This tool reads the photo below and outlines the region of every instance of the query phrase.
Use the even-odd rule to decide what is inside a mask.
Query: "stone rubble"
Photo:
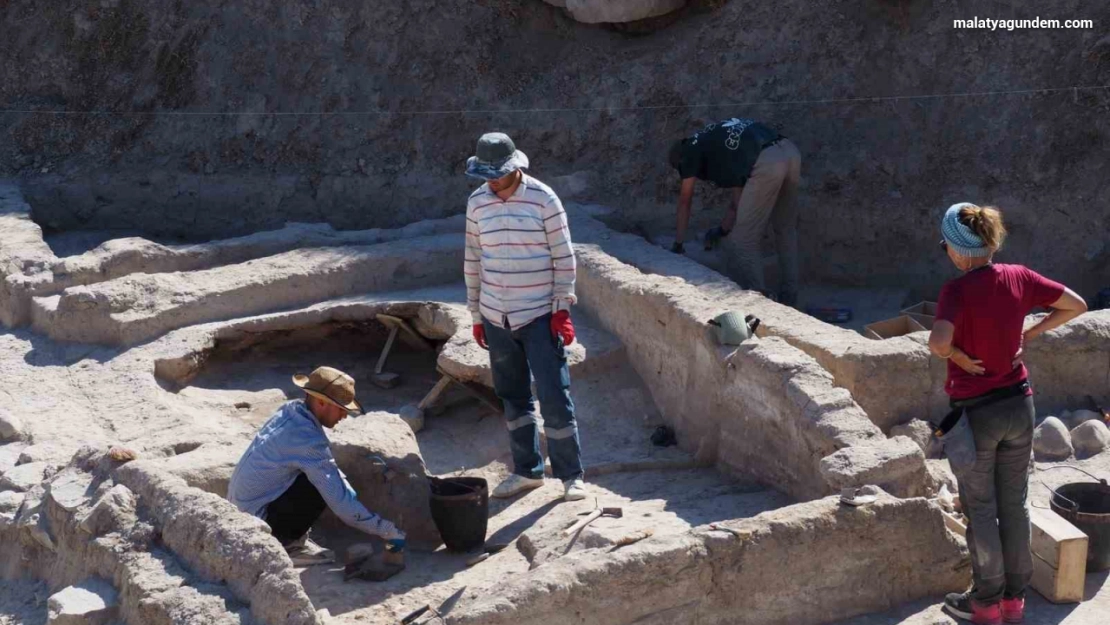
[[[1067,427],[1057,417],[1049,417],[1036,428],[1034,435],[1034,454],[1037,461],[1044,461],[1065,460],[1071,457],[1075,452]]]
[[[117,618],[119,611],[119,601],[118,592],[104,580],[91,579],[74,586],[67,587],[51,596],[48,601],[48,616],[47,625],[106,625]]]
[[[1070,436],[1077,458],[1083,459],[1100,454],[1110,447],[1110,428],[1100,420],[1089,420],[1084,422],[1071,431]]]

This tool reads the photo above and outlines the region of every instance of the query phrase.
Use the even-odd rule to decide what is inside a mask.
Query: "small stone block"
[[[425,418],[424,411],[412,404],[408,404],[401,408],[399,416],[411,427],[414,433],[420,432],[425,427]]]
[[[96,579],[90,579],[78,585],[68,587],[51,596],[48,601],[48,616],[47,625],[104,625],[118,618],[118,593],[111,585],[104,581]]]
[[[388,389],[396,387],[400,381],[400,374],[384,372],[379,374],[374,374],[371,378],[371,382],[378,387]]]

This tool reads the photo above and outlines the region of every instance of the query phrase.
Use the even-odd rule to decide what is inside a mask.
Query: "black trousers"
[[[290,487],[267,507],[266,522],[270,525],[272,534],[285,547],[304,536],[326,508],[326,502],[305,474],[301,473]]]

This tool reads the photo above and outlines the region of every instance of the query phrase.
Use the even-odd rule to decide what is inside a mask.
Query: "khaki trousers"
[[[796,198],[800,180],[801,160],[800,153],[794,143],[785,138],[763,149],[741,194],[737,210],[737,223],[721,245],[725,257],[728,274],[743,288],[760,291],[767,295],[760,243],[769,221],[774,229],[780,273],[779,300],[790,306],[796,304],[799,279],[797,231],[798,216]]]

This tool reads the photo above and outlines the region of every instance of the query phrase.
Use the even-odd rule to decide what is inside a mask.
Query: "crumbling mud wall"
[[[698,2],[667,17],[661,28],[631,33],[576,22],[565,10],[534,0],[438,0],[288,3],[247,0],[230,9],[216,1],[120,0],[99,4],[13,0],[0,5],[0,109],[95,112],[71,115],[0,113],[0,174],[19,177],[41,224],[52,229],[134,227],[156,235],[200,240],[280,227],[285,221],[326,221],[339,228],[385,227],[460,212],[472,182],[461,175],[478,133],[494,128],[510,131],[531,157],[535,172],[568,198],[590,198],[620,207],[620,222],[671,218],[678,181],[663,159],[669,142],[709,121],[735,115],[764,119],[795,140],[803,153],[802,236],[806,277],[863,284],[907,284],[932,295],[950,271],[935,247],[938,212],[958,199],[1003,205],[1014,235],[1002,259],[1023,262],[1091,294],[1110,283],[1110,206],[1101,191],[1110,99],[1105,89],[1071,88],[1110,84],[1110,6],[1065,0],[999,9],[995,2],[834,2],[816,10],[805,0]],[[952,20],[975,17],[1094,19],[1093,30],[954,30]],[[720,214],[725,196],[710,193],[700,205]],[[987,94],[956,97],[881,99],[889,95]]]
[[[903,497],[923,494],[929,487],[923,452],[905,437],[886,438],[845,388],[836,388],[834,378],[811,357],[774,336],[733,348],[719,346],[705,321],[728,309],[681,280],[642,273],[587,243],[577,247],[579,303],[597,317],[606,329],[619,337],[665,419],[677,429],[680,445],[702,461],[741,475],[751,476],[801,499],[817,498],[851,485],[880,484]]]
[[[563,622],[570,613],[580,625],[664,625],[696,623],[700,625],[815,625],[894,606],[918,598],[964,589],[969,572],[965,546],[945,528],[939,508],[923,499],[897,500],[884,494],[874,506],[858,509],[844,507],[832,498],[791,506],[727,524],[740,535],[698,527],[688,534],[651,538],[615,552],[591,550],[570,554],[504,584],[499,596],[461,607],[450,618],[451,625],[527,625]],[[821,601],[799,601],[798,597],[820,597]]]
[[[88,448],[80,450],[69,463],[40,483],[0,493],[0,571],[6,577],[31,574],[58,589],[96,577],[117,590],[119,615],[127,622],[161,625],[196,622],[230,625],[254,618],[257,622],[317,625],[317,616],[291,562],[263,522],[240,512],[224,499],[188,486],[180,478],[136,463],[122,465],[103,452]]]

